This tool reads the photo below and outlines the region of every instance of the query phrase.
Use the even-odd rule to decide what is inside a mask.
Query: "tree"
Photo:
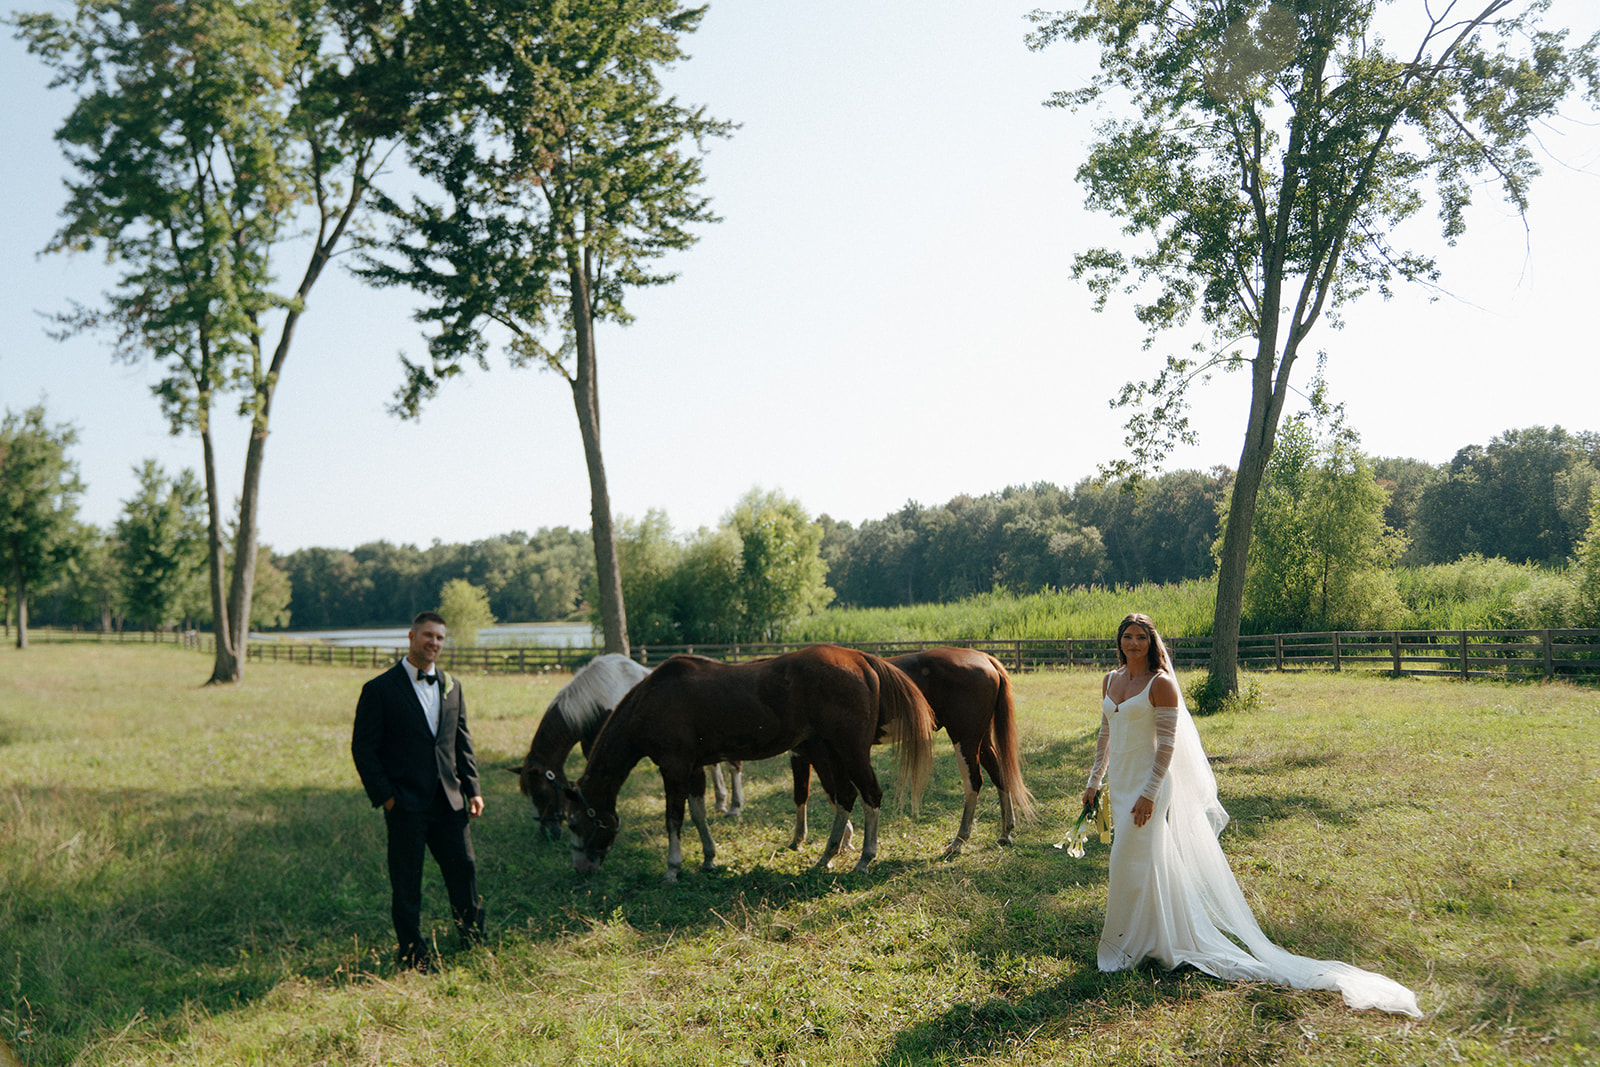
[[[211,682],[238,680],[245,657],[258,548],[258,501],[271,409],[300,316],[313,287],[355,220],[398,118],[389,105],[403,47],[396,33],[399,5],[351,5],[283,0],[81,0],[71,21],[40,12],[15,19],[29,46],[79,98],[57,136],[74,170],[63,224],[48,251],[102,250],[122,273],[100,309],[80,306],[59,318],[63,334],[102,327],[113,331],[116,356],[129,361],[150,357],[169,372],[156,390],[173,432],[194,431],[201,439],[208,510],[208,556],[216,646]],[[211,418],[216,398],[236,390],[250,429],[235,525],[231,579],[225,563],[223,493],[215,467]],[[290,291],[275,290],[274,257],[304,256],[297,281]]]
[[[752,489],[740,500],[723,524],[739,538],[740,562],[734,593],[739,615],[738,638],[742,640],[776,640],[795,619],[822,610],[835,596],[825,583],[826,570],[819,552],[823,531],[813,523],[798,500],[786,497],[781,492]]]
[[[1382,628],[1395,624],[1402,609],[1391,567],[1405,546],[1404,539],[1383,523],[1387,494],[1374,477],[1371,462],[1357,450],[1355,436],[1336,423],[1321,438],[1309,420],[1293,416],[1283,424],[1257,503],[1244,599],[1244,618],[1256,632]]]
[[[452,579],[444,584],[439,595],[439,614],[443,616],[449,633],[449,640],[456,647],[472,648],[476,645],[479,631],[494,624],[495,618],[490,609],[486,591],[462,579]]]
[[[170,478],[156,460],[148,459],[134,469],[139,485],[135,495],[124,502],[122,514],[115,525],[116,541],[115,555],[122,571],[123,604],[126,616],[148,629],[161,629],[174,625],[192,600],[191,589],[200,577],[206,562],[205,494],[191,470]]]
[[[76,524],[72,560],[46,594],[52,599],[51,616],[57,625],[80,624],[109,632],[120,628],[124,617],[122,571],[116,556],[116,538],[92,524]],[[30,616],[39,617],[34,606],[44,602],[38,598],[30,598]]]
[[[1420,459],[1397,457],[1377,457],[1372,460],[1374,474],[1380,483],[1389,493],[1389,501],[1385,508],[1384,520],[1387,525],[1407,537],[1410,542],[1405,559],[1422,561],[1417,542],[1417,517],[1422,496],[1431,486],[1445,478],[1439,466]]]
[[[503,332],[512,366],[541,366],[560,374],[572,390],[589,476],[598,605],[606,651],[627,652],[629,635],[601,444],[595,324],[631,321],[622,301],[628,289],[668,283],[675,275],[654,270],[653,260],[696,241],[688,226],[717,221],[696,189],[702,180],[700,156],[707,138],[727,135],[731,127],[663,96],[657,70],[683,57],[679,39],[695,30],[706,9],[681,7],[678,0],[442,0],[417,6],[416,57],[430,74],[419,87],[421,122],[409,142],[414,168],[439,188],[438,200],[418,194],[407,207],[385,197],[380,203],[395,225],[359,273],[379,285],[408,285],[432,301],[416,317],[439,328],[428,339],[428,364],[405,363],[407,377],[394,410],[408,418],[469,360],[487,370],[488,327]]]
[[[1443,563],[1471,554],[1552,565],[1566,561],[1587,527],[1590,496],[1599,476],[1580,440],[1561,428],[1536,426],[1497,434],[1487,445],[1460,448],[1440,477],[1424,488],[1418,500],[1416,519],[1420,556],[1424,562]]]
[[[1124,232],[1149,242],[1133,256],[1105,247],[1078,254],[1073,270],[1087,280],[1099,310],[1121,289],[1140,295],[1134,312],[1154,337],[1198,319],[1210,336],[1191,356],[1170,356],[1156,378],[1126,385],[1117,403],[1130,408],[1127,458],[1108,465],[1112,473],[1133,474],[1158,463],[1176,442],[1192,439],[1185,412],[1187,385],[1217,369],[1249,368],[1251,400],[1220,553],[1211,671],[1224,692],[1236,692],[1238,637],[1255,506],[1303,342],[1324,314],[1335,321],[1347,304],[1373,288],[1387,296],[1397,279],[1431,281],[1439,274],[1431,257],[1395,248],[1390,235],[1435,192],[1447,242],[1462,235],[1475,181],[1485,175],[1522,211],[1537,164],[1527,145],[1532,124],[1553,113],[1580,79],[1597,95],[1596,39],[1568,50],[1564,32],[1539,28],[1540,3],[1488,0],[1464,16],[1452,5],[1425,12],[1427,24],[1411,54],[1386,52],[1375,2],[1296,0],[1288,4],[1215,0],[1083,0],[1073,12],[1036,15],[1035,49],[1063,40],[1097,44],[1101,71],[1081,90],[1059,93],[1050,103],[1079,109],[1120,88],[1132,101],[1135,117],[1105,121],[1077,175],[1092,207],[1125,219]]]
[[[8,598],[17,623],[16,648],[27,649],[28,601],[30,587],[53,579],[71,559],[77,542],[76,504],[83,491],[75,463],[67,457],[67,451],[76,441],[76,430],[69,425],[48,426],[42,403],[18,415],[8,410],[0,424],[0,564],[10,585]]]
[[[676,616],[675,576],[683,563],[683,548],[675,541],[668,515],[660,509],[651,509],[642,520],[619,519],[616,529],[617,550],[631,644],[678,643],[681,637]]]
[[[1579,625],[1587,627],[1600,626],[1600,494],[1596,494],[1591,502],[1589,526],[1583,540],[1579,543],[1573,560],[1576,586],[1575,597]]]

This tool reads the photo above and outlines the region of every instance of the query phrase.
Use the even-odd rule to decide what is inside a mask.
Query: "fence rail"
[[[1316,669],[1377,671],[1398,676],[1519,679],[1600,679],[1600,629],[1528,629],[1524,630],[1428,630],[1323,632],[1240,636],[1238,659],[1244,670],[1290,672]],[[1009,639],[1005,640],[848,642],[849,646],[887,657],[947,644],[981,649],[993,655],[1013,671],[1071,668],[1111,669],[1117,662],[1112,638]],[[445,648],[440,661],[447,670],[516,674],[574,671],[602,653],[598,648],[525,647]],[[250,643],[248,661],[356,666],[378,670],[398,657],[394,648],[274,640]],[[177,644],[209,653],[214,650],[214,635],[203,632],[112,632],[32,627],[29,639],[42,642],[78,641]],[[634,648],[632,657],[648,667],[679,653],[694,653],[730,662],[768,657],[803,647],[811,642],[711,645],[651,645]],[[1205,669],[1210,662],[1210,638],[1169,638],[1169,651],[1179,669]]]

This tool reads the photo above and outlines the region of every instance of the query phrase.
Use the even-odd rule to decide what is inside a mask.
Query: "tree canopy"
[[[1552,115],[1579,84],[1600,102],[1595,59],[1600,38],[1569,48],[1565,32],[1539,26],[1542,3],[1484,0],[1464,13],[1453,4],[1423,12],[1423,27],[1410,48],[1393,49],[1381,23],[1383,4],[1342,0],[1292,0],[1286,3],[1228,0],[1084,0],[1068,12],[1035,14],[1034,48],[1064,40],[1098,47],[1100,71],[1084,86],[1057,94],[1050,103],[1074,109],[1116,96],[1129,106],[1102,123],[1078,174],[1090,206],[1119,217],[1139,249],[1097,248],[1077,254],[1074,273],[1086,279],[1098,309],[1127,293],[1151,337],[1176,329],[1200,336],[1188,355],[1170,355],[1155,378],[1126,386],[1118,402],[1130,409],[1126,458],[1110,465],[1113,472],[1131,476],[1159,463],[1175,443],[1192,438],[1186,413],[1188,385],[1218,369],[1248,368],[1251,400],[1219,558],[1214,667],[1226,692],[1236,688],[1236,654],[1250,538],[1257,499],[1303,343],[1321,318],[1337,321],[1353,300],[1371,291],[1387,295],[1399,281],[1435,281],[1439,274],[1432,256],[1394,244],[1399,225],[1434,199],[1446,242],[1461,237],[1474,191],[1487,179],[1518,210],[1525,208],[1538,163],[1529,145],[1534,124]]]
[[[191,470],[170,478],[155,460],[147,460],[135,468],[139,489],[124,505],[121,517],[116,522],[113,552],[122,570],[122,608],[131,621],[148,629],[164,629],[177,621],[184,609],[197,601],[194,592],[207,561],[204,492]]]
[[[355,219],[398,120],[387,93],[396,53],[398,6],[267,0],[80,0],[70,20],[46,12],[15,17],[28,46],[77,97],[57,136],[72,169],[62,226],[49,251],[102,250],[119,273],[100,307],[79,305],[59,317],[63,332],[106,328],[120,359],[157,361],[168,374],[154,389],[175,433],[192,431],[201,438],[208,517],[212,611],[217,638],[212,682],[237,680],[245,658],[258,549],[257,510],[272,403],[309,294]],[[211,427],[213,405],[231,392],[250,423],[229,576],[223,539],[226,494],[216,474]],[[304,258],[289,288],[279,288],[278,265],[296,255]]]
[[[71,425],[48,425],[42,403],[17,414],[8,410],[0,424],[0,561],[10,593],[8,599],[17,624],[16,647],[27,648],[29,589],[54,577],[72,558],[80,542],[75,516],[83,488],[75,463],[66,454],[78,437]]]
[[[670,0],[438,0],[415,8],[417,126],[409,140],[411,164],[432,186],[404,203],[385,196],[380,203],[393,224],[388,239],[375,243],[361,275],[380,285],[410,287],[429,300],[416,317],[430,328],[427,362],[405,361],[406,380],[397,397],[396,411],[412,417],[441,384],[473,362],[485,370],[491,344],[502,337],[512,366],[540,366],[560,374],[572,390],[590,481],[596,600],[607,650],[627,651],[628,629],[600,436],[596,323],[631,321],[624,302],[628,290],[673,280],[655,261],[696,241],[692,226],[717,221],[700,191],[705,140],[728,134],[730,126],[663,94],[658,71],[684,57],[680,39],[694,31],[706,10]]]

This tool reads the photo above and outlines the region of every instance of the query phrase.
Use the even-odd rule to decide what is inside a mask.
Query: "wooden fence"
[[[1518,679],[1600,679],[1600,629],[1534,629],[1530,630],[1378,631],[1252,635],[1240,637],[1239,662],[1242,669],[1256,671],[1359,670],[1409,676]],[[1112,638],[1050,639],[850,643],[854,647],[888,657],[949,643],[988,651],[1014,672],[1076,668],[1108,670],[1117,662]],[[524,647],[445,648],[440,660],[446,670],[516,674],[575,671],[602,652],[596,648]],[[398,658],[397,649],[274,640],[250,643],[248,661],[341,665],[378,670]],[[30,640],[43,642],[82,641],[179,644],[208,653],[214,649],[213,634],[200,632],[101,632],[30,627]],[[650,645],[633,648],[633,658],[649,667],[677,653],[695,653],[730,662],[763,658],[804,647],[805,642],[719,645]],[[1167,641],[1176,666],[1183,670],[1205,669],[1212,653],[1210,638],[1177,638]]]

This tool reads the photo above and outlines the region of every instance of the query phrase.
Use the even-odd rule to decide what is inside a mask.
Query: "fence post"
[[[1540,631],[1543,650],[1544,668],[1544,676],[1546,681],[1553,680],[1553,644],[1550,629],[1546,628]]]
[[[1274,641],[1276,660],[1276,667],[1279,672],[1283,672],[1284,667],[1282,635],[1274,635]]]
[[[1019,674],[1022,670],[1022,643],[1021,639],[1016,639],[1014,645],[1014,655],[1015,669]]]
[[[1460,673],[1463,680],[1467,680],[1469,676],[1468,643],[1466,630],[1459,631],[1460,645]]]
[[[1393,674],[1397,677],[1401,676],[1402,672],[1402,667],[1400,637],[1398,631],[1391,631],[1391,636],[1393,663]]]
[[[1333,669],[1337,672],[1341,670],[1341,646],[1340,633],[1336,631],[1332,634],[1333,642]]]

